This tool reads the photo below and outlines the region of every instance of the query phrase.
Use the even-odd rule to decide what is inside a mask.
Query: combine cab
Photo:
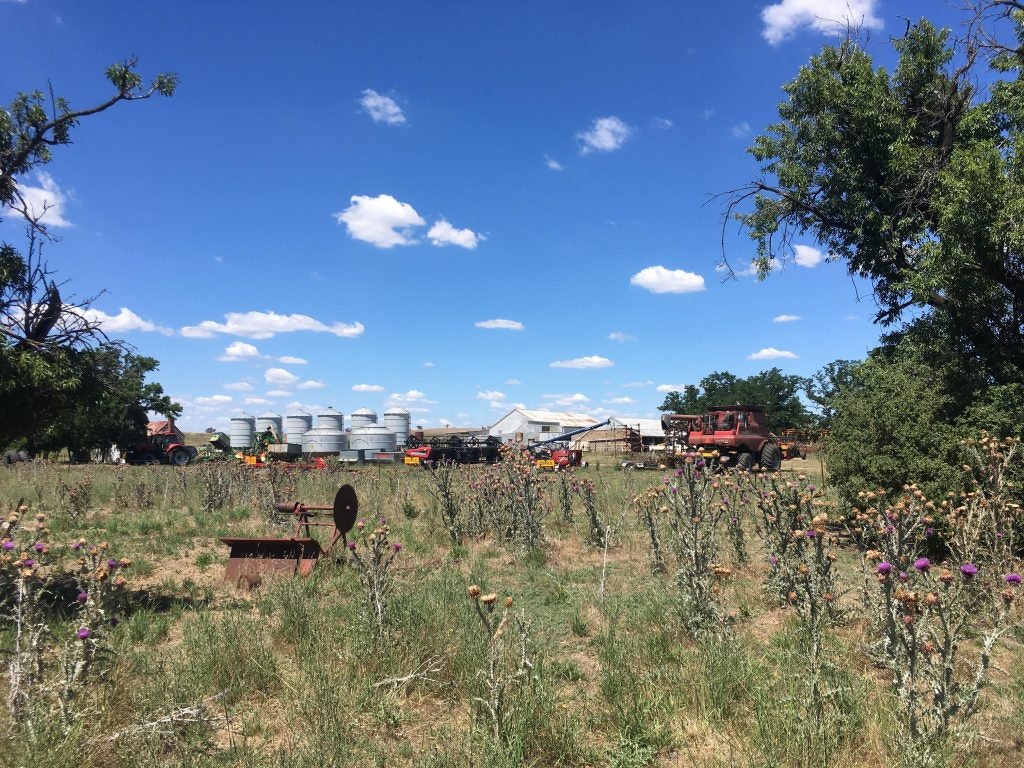
[[[764,409],[756,406],[735,405],[714,407],[701,416],[673,414],[663,415],[662,421],[669,447],[675,453],[697,451],[708,457],[715,457],[719,463],[725,466],[748,470],[759,464],[762,470],[775,471],[780,468],[783,454],[775,437],[768,429]]]

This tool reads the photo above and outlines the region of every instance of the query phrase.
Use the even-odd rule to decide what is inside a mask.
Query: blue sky
[[[758,168],[745,149],[776,116],[782,86],[836,31],[832,19],[857,16],[880,63],[892,63],[889,36],[923,13],[951,25],[958,18],[944,2],[861,0],[687,3],[668,0],[488,3],[199,2],[155,3],[0,0],[5,59],[0,75],[0,102],[47,84],[79,108],[103,101],[110,92],[102,71],[134,54],[144,77],[174,71],[181,79],[175,97],[124,105],[84,121],[41,174],[18,180],[32,200],[50,200],[49,222],[61,240],[46,247],[50,264],[79,299],[105,291],[93,304],[107,331],[161,362],[156,378],[184,408],[184,428],[226,427],[229,417],[245,412],[406,407],[418,426],[487,426],[515,406],[654,418],[666,392],[723,369],[743,377],[778,365],[785,373],[809,375],[836,358],[862,358],[878,341],[870,292],[807,240],[785,268],[762,283],[746,275],[724,283],[720,274],[723,204],[712,198],[754,178]],[[728,260],[742,272],[754,245],[731,224],[724,229]],[[0,238],[20,247],[22,224],[5,214]]]

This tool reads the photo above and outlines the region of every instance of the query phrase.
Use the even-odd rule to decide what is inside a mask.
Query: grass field
[[[792,612],[763,590],[768,560],[749,511],[742,513],[749,563],[723,538],[720,563],[730,572],[715,585],[727,615],[723,634],[697,643],[683,630],[672,572],[652,576],[649,537],[633,501],[666,483],[663,472],[618,472],[611,457],[575,474],[593,483],[594,508],[608,536],[604,547],[593,542],[593,522],[577,494],[569,520],[560,501],[561,477],[550,473],[541,479],[544,546],[526,553],[492,535],[469,535],[453,544],[446,525],[444,499],[425,471],[399,465],[299,472],[210,463],[186,468],[22,465],[0,471],[0,501],[10,513],[19,500],[46,517],[54,552],[81,537],[119,558],[130,558],[123,601],[104,617],[119,621],[102,629],[102,654],[77,694],[73,724],[61,729],[40,698],[30,726],[11,724],[0,764],[48,766],[552,766],[892,766],[907,758],[888,675],[866,652],[869,623],[859,611],[856,590],[863,582],[857,552],[841,542],[836,550],[846,613],[823,650],[831,693],[824,725],[807,711],[806,651]],[[327,504],[344,482],[355,486],[369,530],[388,520],[388,560],[385,625],[375,623],[361,569],[324,559],[311,578],[270,579],[255,591],[239,591],[222,580],[227,552],[220,536],[286,536],[289,531],[269,513],[275,499]],[[999,647],[979,714],[935,759],[951,765],[1019,766],[1024,758],[1024,635],[1018,622]],[[54,650],[39,662],[53,673],[60,642],[76,630],[61,605],[51,599],[46,619]],[[470,507],[482,468],[456,470],[452,496]],[[783,480],[805,473],[820,485],[817,461],[787,462]],[[496,639],[485,631],[481,615],[496,623],[507,609],[509,618]],[[499,597],[495,603],[478,603],[467,593],[472,584]],[[14,626],[8,620],[0,633],[0,648],[14,647]],[[481,701],[491,702],[501,690],[500,727]],[[369,561],[372,545],[362,538],[357,551]]]

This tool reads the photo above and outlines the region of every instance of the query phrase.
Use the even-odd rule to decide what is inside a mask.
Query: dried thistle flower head
[[[469,586],[467,590],[468,594],[471,598],[476,599],[480,597],[481,593],[481,589],[478,585],[474,584]]]
[[[484,595],[479,599],[485,604],[490,605],[496,601],[497,597],[497,593],[491,593]]]

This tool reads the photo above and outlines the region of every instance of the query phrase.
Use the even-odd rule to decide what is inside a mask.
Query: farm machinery
[[[230,548],[228,563],[225,572],[225,579],[238,588],[254,588],[260,585],[265,575],[291,576],[296,575],[309,576],[321,557],[330,556],[337,542],[347,545],[346,535],[354,527],[358,510],[358,497],[352,485],[344,485],[338,490],[331,506],[310,505],[300,502],[287,502],[276,504],[274,508],[278,514],[291,518],[295,523],[291,537],[224,537],[219,539]],[[330,541],[325,547],[311,534],[314,527],[331,529]]]
[[[462,437],[454,435],[446,438],[432,438],[419,445],[405,449],[403,462],[408,465],[428,465],[432,463],[449,461],[460,464],[486,463],[493,464],[499,460],[501,440],[493,435],[483,439],[476,437]]]
[[[125,461],[130,464],[171,464],[177,466],[184,466],[193,462],[199,455],[198,449],[184,444],[179,436],[172,432],[163,432],[150,435],[145,439],[131,445],[125,452]]]
[[[778,471],[784,458],[794,458],[792,454],[784,455],[776,436],[768,430],[764,409],[757,406],[742,405],[714,406],[703,415],[667,414],[662,416],[662,425],[666,435],[666,447],[668,458],[697,451],[706,458],[714,458],[720,465],[750,470],[756,465],[767,471]]]
[[[533,454],[535,465],[540,468],[558,470],[574,467],[584,467],[588,464],[583,458],[582,450],[567,447],[570,438],[598,429],[609,424],[610,418],[602,422],[572,430],[546,440],[534,443],[527,448]],[[565,444],[558,447],[553,447],[557,444]]]

